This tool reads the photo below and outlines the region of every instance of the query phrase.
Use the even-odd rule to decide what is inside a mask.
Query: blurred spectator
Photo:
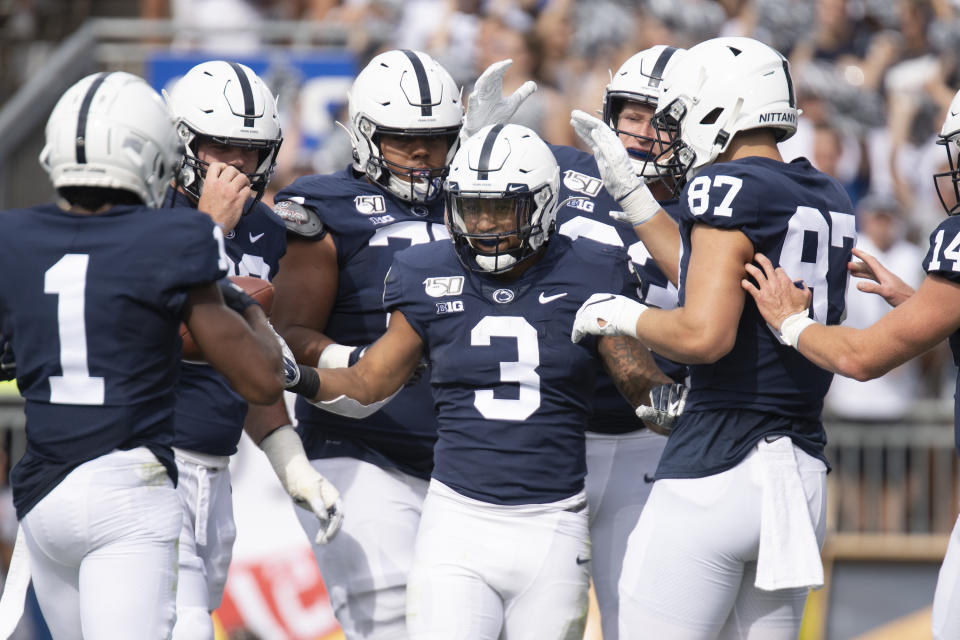
[[[922,392],[921,361],[913,360],[874,380],[862,382],[836,375],[824,405],[836,415],[847,420],[895,422],[901,420],[910,410]],[[913,287],[918,287],[924,275],[921,265],[926,251],[905,239],[906,226],[903,209],[895,199],[883,196],[868,196],[862,200],[856,212],[859,231],[857,246],[878,258],[881,263]],[[857,288],[855,279],[850,278],[847,289],[847,316],[843,324],[857,329],[870,326],[892,309],[881,296],[862,292]]]

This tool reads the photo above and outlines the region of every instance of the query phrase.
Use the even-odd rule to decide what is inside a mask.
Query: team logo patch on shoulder
[[[602,180],[573,170],[566,170],[563,176],[563,184],[570,190],[586,194],[593,197],[598,194],[603,185]]]
[[[354,200],[356,209],[360,214],[369,215],[386,212],[385,198],[381,195],[363,195],[356,196]]]
[[[566,200],[566,206],[590,213],[594,212],[595,207],[595,203],[591,200],[587,198],[570,198]]]
[[[454,300],[452,301],[436,302],[437,315],[464,312],[464,306],[462,300]]]
[[[434,297],[441,297],[448,296],[459,295],[463,292],[464,276],[447,276],[445,277],[430,277],[423,281],[427,295]]]
[[[389,214],[378,216],[374,216],[369,219],[372,224],[378,225],[382,225],[391,223],[395,221],[395,217]]]
[[[509,303],[514,299],[515,295],[513,291],[509,289],[498,289],[493,292],[492,297],[493,301],[500,304],[505,304]]]

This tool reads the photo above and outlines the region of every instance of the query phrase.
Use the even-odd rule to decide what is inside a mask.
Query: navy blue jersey
[[[550,146],[561,170],[560,202],[565,204],[558,209],[557,222],[559,232],[571,238],[586,237],[598,242],[626,248],[639,280],[625,295],[655,307],[669,309],[677,305],[677,290],[667,279],[637,236],[631,225],[618,223],[609,216],[609,211],[621,209],[618,204],[603,187],[596,163],[592,155],[572,147]],[[602,371],[598,378],[593,412],[589,421],[589,430],[601,433],[623,433],[643,428],[643,423],[620,393],[607,373]],[[662,372],[681,383],[686,377],[687,367],[653,353]],[[676,217],[677,200],[660,203],[671,216]],[[605,290],[600,284],[597,291]]]
[[[599,365],[596,355],[596,338],[572,344],[570,335],[575,313],[601,282],[618,292],[630,276],[624,249],[554,234],[541,259],[516,280],[509,281],[464,270],[450,242],[439,242],[398,252],[385,284],[384,303],[389,310],[400,310],[424,342],[424,350],[432,366],[431,382],[440,426],[433,477],[468,497],[495,504],[531,504],[557,501],[581,491],[585,472],[584,434]]]
[[[247,403],[213,367],[202,363],[182,362],[176,391],[175,428],[174,447],[219,456],[233,455],[237,450],[247,412]],[[228,275],[248,276],[271,280],[277,272],[280,259],[286,251],[286,233],[284,223],[263,203],[257,202],[247,214],[241,217],[235,228],[225,235],[225,247],[229,266]],[[170,188],[166,195],[165,206],[196,207],[192,199]]]
[[[930,236],[930,248],[922,264],[926,273],[935,274],[954,283],[960,284],[960,253],[957,249],[960,245],[960,216],[952,216],[944,220],[933,232]],[[960,372],[958,372],[956,385],[955,400],[955,447],[960,455]],[[955,364],[960,366],[960,330],[950,336],[949,341]]]
[[[812,315],[819,323],[838,324],[843,315],[848,263],[856,235],[851,202],[839,182],[815,169],[803,157],[788,164],[764,158],[752,157],[708,166],[684,187],[681,197],[680,231],[683,243],[680,270],[680,305],[684,303],[686,276],[690,258],[692,229],[698,223],[721,229],[738,230],[748,237],[757,251],[763,253],[795,279],[803,279],[813,292]],[[734,467],[765,434],[787,434],[809,454],[825,460],[823,450],[826,439],[820,419],[823,400],[833,375],[811,363],[790,346],[782,345],[760,316],[752,297],[746,295],[733,350],[713,364],[691,365],[691,387],[684,414],[679,418],[656,471],[658,477],[702,477]]]
[[[336,300],[323,332],[338,343],[348,345],[369,345],[386,332],[387,316],[383,306],[383,283],[396,252],[409,247],[449,237],[443,222],[443,204],[441,200],[426,204],[408,204],[348,168],[335,174],[301,178],[277,194],[276,201],[290,200],[316,212],[336,245],[339,275]],[[429,384],[429,371],[418,382],[407,386],[381,410],[364,419],[353,419],[326,412],[298,398],[296,409],[300,433],[310,459],[347,456],[364,460],[382,467],[394,467],[418,477],[429,478],[437,426]]]
[[[15,505],[20,519],[76,466],[114,450],[148,446],[176,479],[172,453],[174,392],[180,351],[179,326],[189,287],[214,281],[224,275],[226,267],[220,232],[208,217],[190,209],[172,208],[161,213],[143,206],[122,206],[96,216],[66,213],[54,204],[0,213],[0,269],[7,277],[0,279],[0,332],[12,340],[17,359],[17,382],[25,401],[27,444],[25,455],[10,473]]]

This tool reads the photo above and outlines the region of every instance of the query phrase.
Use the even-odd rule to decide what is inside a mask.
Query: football
[[[269,317],[271,310],[274,292],[273,285],[268,281],[260,278],[249,276],[230,276],[230,281],[239,286],[250,296],[259,303],[265,313]],[[201,362],[206,361],[200,349],[193,339],[186,325],[181,322],[180,333],[182,341],[182,359]]]

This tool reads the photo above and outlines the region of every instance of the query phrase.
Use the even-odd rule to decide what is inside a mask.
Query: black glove
[[[229,278],[223,278],[217,283],[221,291],[226,306],[242,315],[247,308],[258,303],[240,287],[229,280]]]
[[[12,348],[12,342],[8,340],[5,336],[0,335],[0,381],[13,380],[16,376],[16,366],[15,357]]]

